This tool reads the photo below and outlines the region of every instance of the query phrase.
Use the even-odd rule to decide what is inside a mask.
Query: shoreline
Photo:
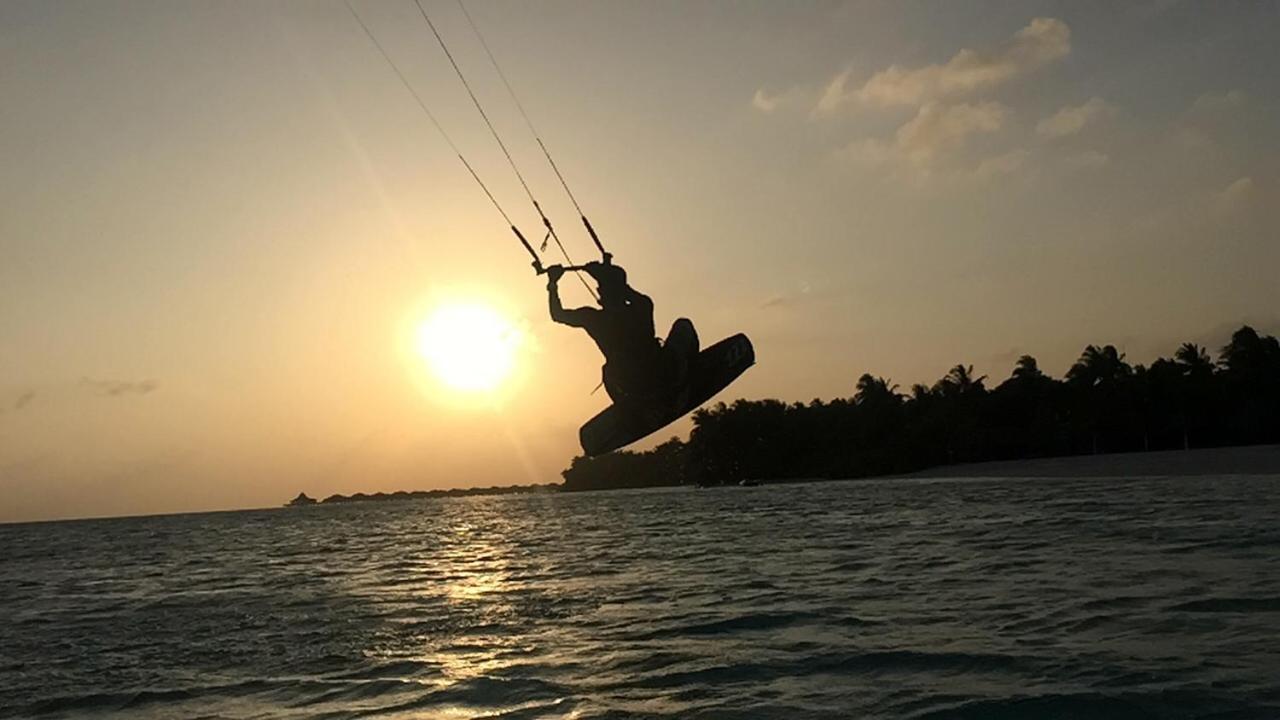
[[[1239,475],[1280,475],[1280,445],[1256,445],[1182,450],[1139,452],[1010,460],[939,466],[906,474],[886,476],[881,478],[935,478],[1012,477],[1035,478],[1140,477]]]

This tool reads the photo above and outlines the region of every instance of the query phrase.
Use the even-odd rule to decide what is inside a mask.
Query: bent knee
[[[686,318],[679,318],[673,324],[667,338],[666,345],[678,348],[688,352],[695,353],[699,350],[699,339],[696,331],[691,321]]]

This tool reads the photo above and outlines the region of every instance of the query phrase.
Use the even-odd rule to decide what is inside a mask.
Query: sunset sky
[[[635,286],[653,296],[660,332],[681,314],[694,320],[705,344],[742,330],[754,339],[759,363],[723,396],[801,400],[851,395],[857,375],[869,371],[900,384],[931,383],[960,361],[999,382],[1024,352],[1060,376],[1087,343],[1111,343],[1144,364],[1186,340],[1218,347],[1241,322],[1280,332],[1280,4],[1265,2],[498,2],[467,3],[587,212]],[[608,403],[598,385],[600,358],[585,334],[549,323],[543,279],[342,2],[7,2],[0,6],[0,521],[270,506],[294,496],[556,481],[577,450],[577,426]],[[352,2],[516,221],[537,241],[539,222],[411,0]],[[481,400],[442,388],[413,346],[418,328],[434,308],[459,303],[487,306],[512,323],[519,342],[514,376]],[[577,260],[591,259],[593,247],[453,0],[425,3]],[[564,280],[567,304],[589,300],[573,279]]]

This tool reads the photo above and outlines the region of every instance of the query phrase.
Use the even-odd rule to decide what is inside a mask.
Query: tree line
[[[975,376],[972,365],[957,365],[932,385],[916,384],[905,392],[890,380],[866,373],[857,379],[852,397],[807,403],[742,399],[697,410],[688,442],[674,438],[647,452],[615,452],[595,458],[578,457],[563,473],[566,491],[679,484],[726,484],[748,479],[771,481],[828,478],[852,478],[909,472],[943,464],[1132,451],[1181,449],[1280,442],[1280,341],[1243,325],[1219,351],[1215,362],[1205,347],[1185,342],[1168,358],[1161,357],[1149,365],[1131,364],[1113,345],[1087,346],[1062,380],[1045,375],[1031,355],[1019,357],[1009,377],[990,389],[987,376]]]

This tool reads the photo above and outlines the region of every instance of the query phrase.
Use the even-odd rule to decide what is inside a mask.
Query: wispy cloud
[[[1104,167],[1110,163],[1110,156],[1098,150],[1087,150],[1067,156],[1064,161],[1069,168],[1078,169],[1087,169]]]
[[[1081,105],[1064,107],[1052,115],[1041,120],[1036,127],[1036,134],[1043,138],[1055,139],[1078,134],[1088,126],[1095,123],[1113,112],[1115,108],[1096,95]]]
[[[1251,115],[1247,96],[1239,90],[1230,90],[1222,92],[1200,94],[1171,127],[1171,138],[1186,149],[1209,149],[1219,145],[1222,139],[1244,131],[1241,123]]]
[[[1216,211],[1223,213],[1234,213],[1247,208],[1254,201],[1258,193],[1256,184],[1251,177],[1245,176],[1237,179],[1216,193],[1213,198],[1213,206]]]
[[[1008,108],[996,102],[950,104],[932,103],[921,107],[916,116],[898,128],[892,140],[887,142],[877,139],[859,139],[848,144],[840,153],[848,159],[865,167],[888,167],[918,178],[930,175],[944,158],[964,147],[973,135],[994,133],[1002,128],[1009,114]],[[1019,166],[1026,155],[1012,154],[994,161],[981,171],[985,177],[1002,168],[1009,171]]]
[[[919,181],[944,174],[964,180],[987,180],[1017,172],[1026,166],[1033,153],[1023,148],[1004,148],[975,159],[965,150],[976,136],[997,134],[1008,126],[1013,109],[991,98],[990,93],[1007,83],[1068,55],[1071,51],[1071,30],[1062,20],[1043,17],[1033,19],[998,47],[986,49],[961,49],[945,63],[911,67],[892,65],[871,75],[859,87],[850,69],[837,74],[826,86],[813,107],[812,116],[830,115],[849,105],[877,108],[915,107],[915,114],[901,124],[890,138],[855,138],[836,154],[859,166],[886,169],[900,178]],[[1110,107],[1100,100],[1087,103],[1076,111],[1082,118],[1066,113],[1045,132],[1076,132]],[[1066,127],[1074,122],[1078,127],[1067,131]]]
[[[832,113],[850,100],[854,95],[846,88],[853,70],[846,70],[836,76],[828,83],[813,110],[813,115],[822,115]]]
[[[1167,204],[1132,219],[1125,227],[1129,231],[1152,237],[1213,237],[1225,229],[1244,230],[1252,221],[1269,217],[1274,225],[1275,208],[1280,207],[1280,193],[1248,176],[1242,176],[1226,184],[1204,189],[1176,198]]]
[[[1222,93],[1206,93],[1201,95],[1193,102],[1191,110],[1194,113],[1215,113],[1236,108],[1245,104],[1247,97],[1241,90],[1230,90]]]
[[[81,379],[81,385],[99,395],[110,397],[116,397],[128,395],[146,395],[158,389],[158,384],[155,380],[128,381],[86,378]]]
[[[971,174],[972,178],[978,180],[988,180],[1015,173],[1025,165],[1031,153],[1027,150],[1019,148],[997,155],[983,159],[976,167]]]
[[[762,87],[756,90],[751,99],[751,106],[760,113],[769,114],[795,108],[804,108],[809,106],[812,102],[814,91],[813,86],[796,86],[775,90]]]
[[[914,118],[899,128],[896,134],[896,145],[911,163],[919,167],[928,166],[940,155],[964,145],[968,138],[974,134],[995,132],[1003,126],[1008,113],[1007,108],[996,101],[973,104],[963,103],[955,105],[929,104],[922,107]]]
[[[770,113],[777,109],[781,102],[781,95],[771,95],[762,89],[757,89],[752,99],[752,106],[761,111],[766,113]]]
[[[767,298],[760,306],[763,309],[783,310],[810,303],[827,302],[839,297],[843,292],[832,288],[814,287],[807,281],[802,281],[793,289],[781,291]]]
[[[872,75],[863,85],[855,90],[849,88],[850,71],[843,72],[830,81],[815,108],[815,114],[829,114],[853,102],[875,107],[920,106],[944,100],[953,100],[988,91],[1064,57],[1071,52],[1070,29],[1063,21],[1053,18],[1036,18],[1014,35],[1003,47],[990,51],[962,49],[945,63],[912,68],[893,65]]]
[[[8,405],[0,405],[0,412],[10,411],[18,412],[31,407],[38,398],[42,407],[47,403],[60,404],[88,394],[95,396],[109,398],[117,398],[125,396],[141,396],[149,394],[157,390],[160,384],[154,379],[146,379],[135,381],[82,377],[77,383],[61,383],[38,389],[30,389],[22,391]]]

